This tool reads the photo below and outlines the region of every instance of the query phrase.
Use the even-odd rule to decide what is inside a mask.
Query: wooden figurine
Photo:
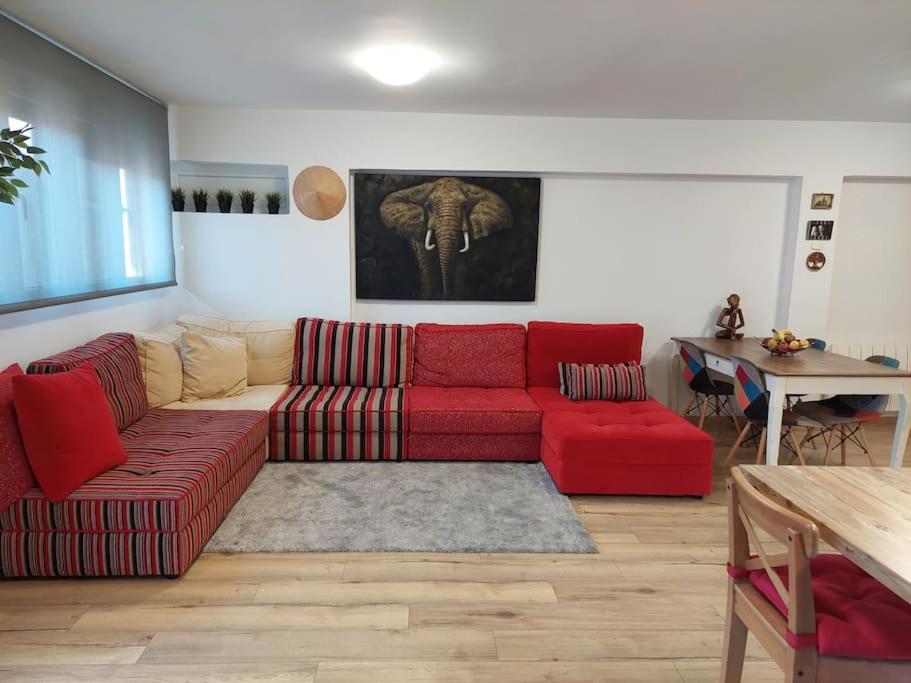
[[[715,333],[716,338],[721,339],[739,340],[743,338],[744,334],[736,331],[744,326],[744,319],[742,311],[740,307],[740,299],[739,295],[732,293],[727,299],[728,306],[722,309],[718,316],[715,325],[723,329],[721,329]]]

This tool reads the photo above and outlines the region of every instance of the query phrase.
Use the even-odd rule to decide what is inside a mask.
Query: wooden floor
[[[182,580],[73,580],[7,581],[0,584],[0,680],[299,681],[321,683],[410,683],[432,681],[481,681],[485,683],[632,681],[717,681],[722,640],[726,541],[723,471],[716,466],[715,492],[706,500],[620,497],[575,497],[572,502],[598,544],[599,555],[394,554],[203,555]],[[744,681],[781,681],[781,675],[754,642],[750,643]],[[894,422],[884,422],[868,432],[879,462],[886,463]],[[710,427],[721,443],[715,457],[719,463],[735,434],[729,425],[717,423]],[[744,450],[739,462],[752,461],[752,454]],[[862,464],[861,457],[849,456],[852,464]]]

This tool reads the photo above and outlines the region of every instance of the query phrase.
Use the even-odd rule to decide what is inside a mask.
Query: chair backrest
[[[762,374],[755,365],[744,359],[734,357],[732,360],[734,372],[735,396],[739,405],[745,416],[751,420],[763,421],[767,419],[769,405],[768,400],[768,395]]]
[[[890,395],[839,395],[838,398],[842,403],[859,413],[870,414],[884,412],[890,399]],[[894,368],[898,368],[901,364],[897,359],[882,355],[874,355],[866,358],[865,361]]]
[[[688,342],[680,342],[680,355],[683,361],[683,375],[686,382],[691,390],[704,393],[707,386],[712,387],[714,383],[709,374],[703,352],[694,345]]]
[[[810,343],[810,348],[817,350],[824,351],[826,350],[827,344],[826,340],[815,338],[811,338],[808,340]]]
[[[815,634],[816,624],[809,560],[817,556],[819,547],[819,534],[817,526],[810,520],[772,501],[758,491],[738,468],[734,468],[727,483],[729,510],[729,574],[745,577],[752,571],[763,570],[771,581],[783,603],[788,606],[788,631],[795,636],[811,636]],[[787,548],[784,553],[770,556],[756,532],[759,528]],[[787,587],[774,567],[787,565]]]

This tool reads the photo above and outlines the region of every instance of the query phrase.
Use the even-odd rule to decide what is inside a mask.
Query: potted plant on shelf
[[[270,192],[265,195],[267,203],[267,209],[269,214],[278,214],[280,208],[282,197],[279,192]]]
[[[217,190],[216,197],[220,213],[230,213],[234,197],[234,193],[232,191],[225,189]]]
[[[196,213],[197,212],[201,212],[205,213],[207,209],[209,194],[205,189],[197,189],[192,191],[192,196]]]
[[[22,169],[27,169],[40,176],[43,171],[50,173],[47,163],[43,160],[37,160],[31,155],[40,155],[45,153],[44,149],[31,145],[31,126],[26,125],[14,131],[9,128],[0,129],[0,202],[12,205],[19,196],[19,190],[27,187],[27,183],[20,178],[13,177]]]
[[[239,191],[239,197],[243,214],[252,214],[254,209],[254,203],[256,195],[254,191],[247,189]]]
[[[185,193],[183,189],[179,187],[172,188],[171,193],[172,210],[176,212],[183,212],[185,207]]]

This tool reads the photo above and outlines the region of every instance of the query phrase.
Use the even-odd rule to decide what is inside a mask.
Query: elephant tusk
[[[463,231],[464,243],[464,247],[458,251],[461,253],[465,253],[469,250],[470,246],[469,240],[469,236],[467,231]]]
[[[424,246],[427,251],[431,251],[435,249],[437,245],[435,243],[431,244],[432,232],[430,229],[427,229],[424,242]]]

